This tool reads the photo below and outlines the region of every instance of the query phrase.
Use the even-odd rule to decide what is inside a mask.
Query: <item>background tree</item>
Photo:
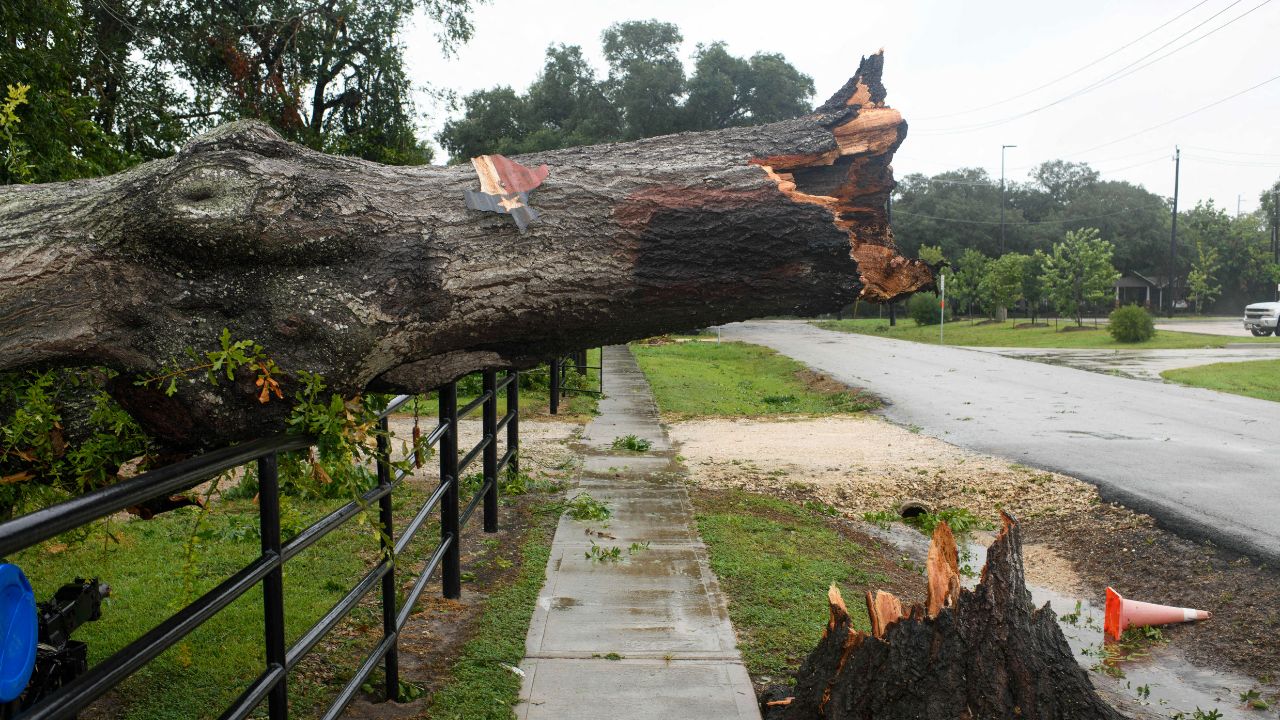
[[[721,42],[698,47],[693,59],[693,74],[687,77],[678,53],[682,37],[676,25],[654,21],[629,21],[610,26],[601,36],[609,74],[599,81],[578,46],[549,46],[543,71],[523,96],[505,87],[473,92],[463,99],[464,115],[447,122],[437,138],[455,162],[486,153],[513,154],[581,145],[634,139],[684,130],[695,131],[772,122],[805,114],[814,91],[813,81],[777,54],[759,53],[748,59],[732,56]]]
[[[1007,309],[1024,297],[1022,292],[1024,269],[1029,256],[1019,253],[1007,253],[989,262],[980,282],[981,293],[995,308],[998,321],[1003,322],[1007,319]]]
[[[522,141],[530,149],[554,149],[595,143],[607,138],[621,138],[621,116],[606,96],[603,85],[595,78],[595,73],[578,46],[555,45],[547,48],[544,69],[525,95],[527,131],[531,135]]]
[[[917,257],[930,265],[935,266],[941,265],[946,262],[946,257],[940,246],[932,246],[926,245],[920,247],[917,252]]]
[[[1194,303],[1194,313],[1200,314],[1204,304],[1214,301],[1221,293],[1221,285],[1216,283],[1216,274],[1220,265],[1217,248],[1209,247],[1204,241],[1196,241],[1196,255],[1187,279],[1188,297]]]
[[[1029,173],[1027,182],[1008,183],[1005,250],[1030,254],[1037,250],[1049,251],[1066,231],[1095,227],[1116,246],[1114,260],[1117,267],[1128,272],[1164,273],[1169,233],[1169,206],[1166,199],[1128,182],[1100,180],[1098,173],[1086,164],[1055,160],[1040,164]],[[931,176],[916,173],[900,179],[894,198],[894,228],[900,246],[910,255],[924,245],[941,245],[948,256],[957,257],[969,247],[993,256],[999,251],[1000,184],[980,168],[964,168]],[[1186,272],[1186,258],[1180,264],[1180,272]]]
[[[1113,291],[1113,285],[1119,274],[1112,265],[1113,244],[1100,238],[1097,228],[1088,228],[1083,230],[1067,232],[1063,241],[1054,246],[1052,254],[1047,257],[1044,264],[1044,282],[1048,295],[1062,315],[1074,317],[1078,326],[1082,325],[1082,314],[1086,305],[1104,300]]]
[[[683,107],[684,127],[691,130],[715,129],[739,125],[768,123],[797,116],[809,111],[808,99],[815,93],[812,79],[798,71],[779,54],[758,53],[749,59],[737,58],[728,53],[723,43],[718,42],[699,47],[694,59],[694,73],[687,83],[688,97]]]
[[[685,90],[685,72],[677,51],[684,38],[675,24],[651,21],[626,21],[612,25],[602,33],[602,50],[610,71],[605,86],[607,95],[623,118],[623,139],[631,140],[676,132],[680,129],[679,101]]]
[[[79,5],[66,0],[46,0],[39,2],[0,3],[0,94],[7,94],[3,141],[6,164],[0,168],[0,184],[68,180],[114,172],[126,167],[134,160],[111,133],[113,126],[104,129],[96,120],[101,105],[93,90],[115,86],[88,75],[94,69],[86,59],[88,46],[98,46],[94,33]]]
[[[430,159],[431,149],[416,138],[417,124],[401,47],[394,39],[417,7],[440,25],[438,36],[447,51],[470,36],[470,0],[270,0],[254,3],[177,0],[46,0],[0,4],[0,84],[29,84],[28,103],[19,110],[20,140],[27,150],[35,181],[60,180],[111,173],[140,161],[167,156],[194,134],[225,121],[248,117],[266,121],[288,137],[316,148],[391,163],[421,163]]]
[[[993,182],[984,169],[967,168],[939,174],[931,177],[918,173],[899,178],[893,197],[893,219],[895,238],[903,252],[908,256],[917,255],[920,247],[925,244],[939,246],[948,258],[958,258],[968,248],[990,255],[999,251],[999,211],[1000,195],[998,182]],[[1010,223],[1022,222],[1021,212],[1013,208],[1005,219]],[[1018,248],[1012,242],[1010,248]]]
[[[984,311],[989,301],[983,283],[989,265],[991,261],[989,257],[973,249],[965,249],[957,260],[954,271],[948,277],[948,293],[957,307],[964,307],[967,314],[972,314],[975,310]]]
[[[438,35],[446,52],[471,37],[470,0],[271,0],[255,3],[194,3],[189,0],[154,0],[156,7],[144,22],[154,22],[157,45],[151,56],[174,63],[177,77],[192,88],[191,106],[197,111],[208,113],[208,122],[247,117],[268,121],[286,137],[318,149],[348,153],[383,162],[414,164],[431,160],[431,149],[416,138],[415,110],[403,61],[403,48],[395,39],[418,6],[443,28]]]
[[[1046,299],[1046,290],[1044,280],[1044,268],[1047,257],[1043,251],[1037,249],[1025,258],[1022,268],[1022,293],[1032,325],[1036,322],[1037,316],[1042,304]]]

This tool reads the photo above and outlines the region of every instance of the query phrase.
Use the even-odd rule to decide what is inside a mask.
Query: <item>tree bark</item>
[[[928,559],[928,598],[925,608],[917,605],[904,612],[898,599],[883,591],[866,597],[873,632],[864,634],[853,627],[846,607],[834,585],[829,595],[830,621],[821,641],[800,667],[793,697],[766,708],[767,717],[785,720],[841,720],[951,718],[971,720],[1018,718],[1049,720],[1116,720],[1123,717],[1097,696],[1085,671],[1078,665],[1049,606],[1035,609],[1025,585],[1019,525],[1005,514],[1003,527],[988,553],[980,584],[973,590],[960,590],[955,540],[944,522],[935,532]]]
[[[778,123],[547,152],[518,158],[525,165],[549,164],[552,174],[529,198],[541,219],[521,235],[507,216],[468,210],[462,197],[479,183],[471,166],[393,167],[319,153],[284,141],[261,123],[236,122],[194,139],[176,156],[97,180],[0,188],[0,369],[63,364],[110,366],[125,373],[112,392],[153,432],[168,442],[187,445],[223,443],[279,427],[287,403],[259,404],[251,381],[210,388],[203,380],[183,382],[174,398],[131,382],[188,349],[213,349],[224,327],[237,339],[255,339],[286,370],[319,372],[335,392],[422,391],[482,367],[526,367],[557,353],[679,329],[776,314],[809,314],[835,309],[859,297],[880,302],[933,285],[928,267],[897,255],[884,206],[894,182],[889,161],[907,132],[901,116],[884,104],[881,54],[866,57],[849,83],[811,115]]]

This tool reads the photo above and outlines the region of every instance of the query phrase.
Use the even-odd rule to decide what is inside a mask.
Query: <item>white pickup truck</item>
[[[1255,336],[1262,337],[1269,336],[1274,332],[1280,337],[1280,302],[1261,302],[1248,305],[1245,310],[1245,315],[1243,319],[1243,326]]]

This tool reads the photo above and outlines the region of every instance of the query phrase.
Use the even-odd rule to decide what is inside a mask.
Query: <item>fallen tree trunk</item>
[[[518,158],[530,167],[546,163],[551,174],[528,200],[540,218],[521,234],[508,216],[467,209],[463,194],[480,186],[473,166],[391,167],[312,151],[287,142],[261,123],[235,122],[191,141],[178,155],[98,180],[0,188],[0,369],[61,364],[106,365],[126,373],[112,391],[154,433],[172,444],[222,443],[278,427],[287,402],[261,405],[251,381],[215,388],[201,382],[181,382],[174,397],[132,383],[189,348],[212,349],[224,327],[237,339],[254,339],[285,370],[319,372],[334,391],[349,395],[368,389],[421,391],[483,367],[525,367],[556,353],[686,328],[781,313],[805,314],[831,310],[856,299],[888,300],[932,285],[931,270],[897,255],[883,209],[893,182],[890,162],[907,129],[899,114],[885,105],[881,54],[866,58],[847,85],[811,115],[779,123],[548,152]]]
[[[886,592],[867,593],[867,605],[872,627],[870,635],[856,630],[838,590],[833,586],[829,595],[830,621],[819,644],[801,665],[793,696],[766,708],[766,717],[787,720],[952,719],[1116,720],[1122,716],[1100,699],[1073,655],[1050,608],[1035,609],[1025,585],[1019,525],[1003,514],[1003,527],[988,553],[980,584],[972,590],[960,590],[955,540],[946,524],[937,526],[928,556],[928,603],[904,611],[899,600]]]

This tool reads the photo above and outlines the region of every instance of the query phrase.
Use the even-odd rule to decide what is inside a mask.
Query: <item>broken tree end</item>
[[[777,189],[796,203],[819,205],[831,213],[833,224],[849,236],[851,257],[858,263],[860,298],[875,302],[889,302],[917,291],[934,288],[934,273],[923,261],[904,258],[897,251],[885,206],[894,185],[891,158],[906,136],[907,125],[898,111],[885,105],[886,92],[882,82],[883,50],[863,59],[856,74],[837,93],[815,111],[814,117],[831,131],[834,146],[807,154],[788,154],[754,158],[750,162],[761,167]]]

